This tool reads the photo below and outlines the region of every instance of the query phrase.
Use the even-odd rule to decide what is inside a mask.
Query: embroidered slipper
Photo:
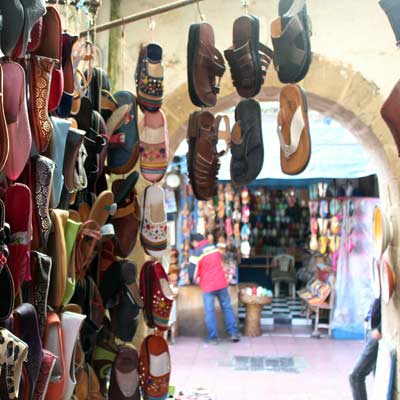
[[[161,257],[164,253],[167,247],[167,220],[165,210],[165,197],[164,190],[157,186],[147,186],[143,192],[141,203],[141,212],[142,218],[140,230],[140,237],[142,245],[146,253],[155,257]]]
[[[129,173],[134,167],[139,157],[139,149],[138,112],[136,97],[130,91],[120,91],[113,94],[119,105],[130,104],[132,105],[129,112],[129,122],[121,126],[110,138],[110,147],[108,153],[108,167],[110,172],[116,174],[122,174]]]
[[[140,291],[143,299],[145,320],[148,326],[152,328],[157,328],[161,330],[168,330],[169,326],[169,321],[173,300],[173,295],[169,286],[168,277],[161,263],[148,261],[142,267],[140,274]]]
[[[163,337],[154,335],[149,335],[143,340],[140,351],[139,368],[140,384],[142,395],[144,400],[159,399],[166,399],[168,395],[171,369],[171,364],[169,351],[167,343]]]
[[[43,17],[43,34],[41,43],[39,47],[35,52],[35,55],[52,59],[56,62],[52,71],[50,82],[50,85],[48,107],[48,112],[54,112],[60,103],[64,88],[64,81],[62,67],[62,24],[60,15],[55,7],[51,6],[47,6],[45,15]]]
[[[120,345],[118,348],[118,353],[112,368],[109,395],[111,399],[120,400],[140,400],[139,379],[139,375],[138,371],[139,365],[139,355],[136,349],[130,345]]]
[[[57,358],[54,354],[47,350],[43,348],[43,356],[42,361],[40,365],[40,370],[38,379],[36,383],[32,400],[44,400],[46,395],[51,376],[56,362]]]
[[[219,83],[226,69],[224,59],[222,55],[215,47],[215,38],[212,26],[205,22],[200,23],[195,23],[190,26],[188,43],[187,48],[187,71],[188,77],[189,93],[192,103],[199,107],[212,107],[216,105],[217,95],[219,92]]]
[[[233,127],[231,137],[231,150],[232,156],[230,166],[230,170],[232,182],[237,186],[247,185],[257,178],[262,168],[264,160],[264,154],[263,139],[261,119],[261,110],[258,102],[251,99],[241,100],[235,110],[235,124]]]
[[[236,88],[238,93],[241,97],[250,98],[256,96],[259,92],[264,81],[273,53],[271,49],[259,42],[259,20],[256,16],[248,15],[244,15],[235,20],[233,27],[233,46],[223,52],[230,66],[233,84]]]
[[[288,175],[295,175],[304,171],[307,166],[311,156],[311,141],[308,118],[308,108],[306,95],[303,89],[298,85],[290,85],[285,86],[281,91],[280,96],[280,110],[278,116],[278,134],[281,146],[281,167],[283,172]]]
[[[145,112],[140,135],[140,169],[143,177],[150,182],[159,182],[164,176],[166,172],[168,163],[168,151],[169,145],[167,123],[164,113],[160,110],[152,113],[148,112]]]
[[[3,80],[4,111],[7,123],[8,136],[9,140],[9,151],[7,160],[4,166],[4,172],[10,180],[15,181],[21,174],[29,158],[32,142],[32,136],[29,123],[29,118],[27,108],[27,104],[25,78],[25,71],[19,64],[12,62],[7,62],[2,64],[4,82]]]
[[[305,0],[280,0],[279,7],[279,11],[280,17],[274,20],[271,25],[271,37],[274,49],[274,65],[281,83],[296,83],[303,79],[306,75],[309,69],[312,58],[310,39],[311,33],[310,21],[306,7]]]
[[[1,349],[0,354],[0,364],[5,367],[6,380],[6,384],[8,395],[8,399],[17,399],[19,395],[20,384],[22,376],[24,362],[27,360],[28,352],[28,344],[27,344],[5,328],[0,328],[0,345]]]
[[[163,51],[161,46],[155,43],[152,43],[145,46],[141,46],[139,53],[135,75],[137,99],[143,111],[146,110],[152,112],[156,111],[162,106],[164,91],[164,69],[162,63]]]
[[[385,101],[380,111],[381,115],[391,132],[393,138],[395,142],[398,154],[400,157],[400,115],[398,112],[398,106],[400,103],[400,79],[395,85],[392,90],[388,97]],[[399,30],[399,41],[400,39],[400,28]]]
[[[40,334],[42,338],[45,329],[47,317],[47,303],[50,281],[50,276],[52,263],[52,259],[46,255],[35,251],[30,254],[32,279],[33,283],[32,288],[32,303],[34,306],[37,314]]]

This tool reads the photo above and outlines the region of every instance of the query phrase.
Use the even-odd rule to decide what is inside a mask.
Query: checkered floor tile
[[[311,325],[311,320],[307,320],[302,313],[303,309],[302,303],[299,298],[293,299],[290,297],[283,297],[281,298],[274,298],[271,304],[264,306],[261,316],[261,325],[281,325],[304,326]],[[240,305],[238,313],[239,320],[243,322],[246,314],[246,309],[244,305]]]

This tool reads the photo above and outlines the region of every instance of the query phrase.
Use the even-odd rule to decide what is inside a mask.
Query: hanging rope
[[[197,0],[196,3],[198,14],[200,18],[200,19],[203,23],[205,20],[205,15],[201,12],[200,3],[199,5],[199,0]]]

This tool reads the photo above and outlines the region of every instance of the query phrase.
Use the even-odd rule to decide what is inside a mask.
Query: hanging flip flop
[[[298,85],[287,85],[281,90],[280,97],[280,110],[278,116],[278,134],[281,146],[281,168],[284,173],[290,175],[295,175],[301,173],[308,165],[311,155],[311,142],[308,118],[308,108],[306,95],[303,89]]]

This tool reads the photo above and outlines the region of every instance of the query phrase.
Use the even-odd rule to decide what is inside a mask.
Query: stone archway
[[[394,142],[389,130],[380,115],[379,111],[383,101],[375,84],[366,80],[362,75],[351,68],[336,61],[318,55],[314,55],[313,63],[305,80],[300,82],[308,94],[310,108],[332,117],[344,125],[348,130],[354,134],[369,154],[377,167],[380,195],[383,206],[388,210],[393,221],[394,233],[393,239],[389,247],[388,255],[398,277],[400,276],[400,162]],[[187,121],[189,114],[196,109],[190,102],[186,83],[168,96],[163,107],[168,119],[170,139],[170,151],[172,155],[182,140],[186,138]],[[383,334],[395,347],[400,356],[400,285],[397,285],[396,294],[387,306],[383,306]],[[237,104],[240,100],[229,79],[229,72],[226,72],[221,84],[221,92],[217,106],[211,111],[221,112]],[[257,99],[261,101],[278,100],[279,90],[282,86],[271,66],[264,86]],[[397,381],[394,398],[400,399]],[[400,370],[398,366],[396,377]]]

